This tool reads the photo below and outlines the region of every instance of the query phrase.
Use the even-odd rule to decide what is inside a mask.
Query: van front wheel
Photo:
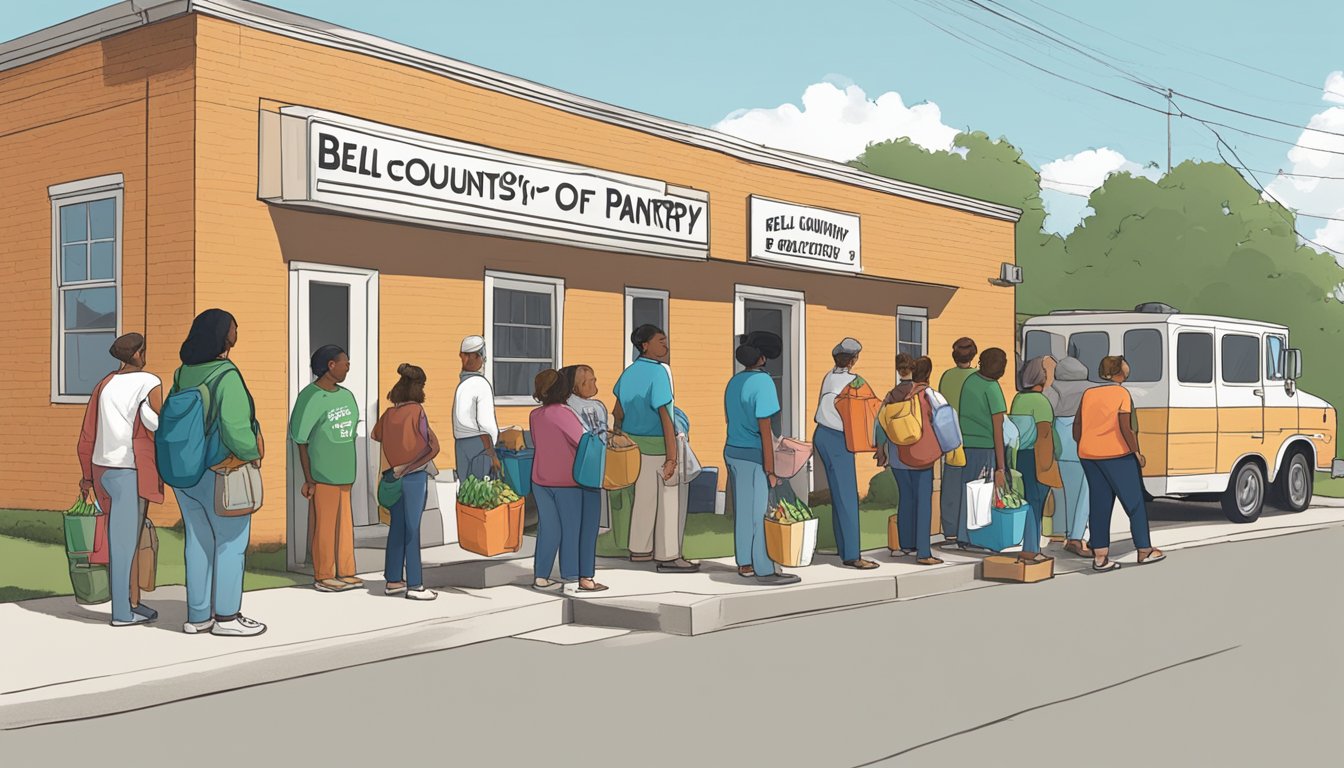
[[[1289,456],[1280,472],[1274,488],[1274,505],[1292,512],[1301,512],[1309,507],[1313,496],[1313,471],[1307,454],[1298,450]]]
[[[1239,466],[1233,474],[1227,490],[1222,497],[1221,504],[1227,518],[1234,523],[1249,523],[1255,521],[1262,514],[1265,498],[1265,476],[1263,470],[1254,461],[1248,461]]]

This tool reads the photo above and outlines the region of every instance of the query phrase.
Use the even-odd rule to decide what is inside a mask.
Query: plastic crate
[[[1015,509],[992,509],[990,526],[969,531],[969,540],[971,544],[998,552],[1020,544],[1024,538],[1026,516],[1031,513],[1031,504],[1025,504]]]

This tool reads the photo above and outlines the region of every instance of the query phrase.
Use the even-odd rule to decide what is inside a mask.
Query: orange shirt
[[[1078,451],[1081,459],[1101,460],[1121,457],[1132,453],[1119,426],[1120,414],[1130,414],[1133,410],[1132,397],[1125,387],[1118,385],[1104,385],[1087,390],[1082,397],[1078,417],[1082,422]]]

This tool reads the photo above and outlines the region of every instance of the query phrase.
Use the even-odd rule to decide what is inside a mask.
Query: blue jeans
[[[534,560],[534,576],[539,579],[549,579],[559,554],[562,580],[575,578],[578,568],[580,530],[584,513],[583,489],[576,487],[556,487],[540,485],[533,483],[533,493],[538,511],[538,524]],[[574,561],[570,562],[566,551],[572,547]]]
[[[207,470],[200,481],[190,489],[173,489],[183,516],[185,536],[185,555],[188,622],[201,623],[214,617],[218,620],[229,620],[240,614],[246,550],[250,536],[251,516],[222,516],[217,514],[214,507],[216,473]]]
[[[1095,548],[1108,548],[1110,544],[1110,526],[1114,505],[1117,498],[1130,519],[1131,535],[1137,549],[1149,549],[1151,545],[1149,527],[1144,499],[1141,471],[1136,457],[1131,454],[1121,457],[1102,460],[1083,459],[1081,463],[1087,479],[1090,499],[1090,547]]]
[[[138,494],[137,471],[133,469],[117,468],[104,468],[101,477],[102,487],[111,499],[111,508],[108,512],[109,577],[111,594],[112,619],[116,621],[132,621],[133,615],[130,598],[132,573],[132,562],[138,547],[146,506]]]
[[[394,583],[405,581],[409,589],[418,589],[423,587],[421,552],[421,523],[427,499],[429,476],[424,470],[405,474],[402,479],[402,496],[389,510],[391,518],[385,554],[385,582]]]
[[[821,460],[831,494],[834,532],[838,553],[843,563],[860,559],[859,515],[859,502],[854,455],[847,448],[843,432],[818,425],[813,436],[814,448]]]
[[[748,459],[725,456],[729,477],[730,490],[733,496],[735,560],[739,567],[751,566],[757,575],[766,576],[776,572],[775,564],[769,558],[765,541],[764,520],[769,502],[769,489],[768,480],[762,464]]]
[[[945,538],[957,538],[959,529],[963,526],[959,523],[964,514],[965,496],[965,481],[962,475],[963,467],[953,467],[944,462],[940,491],[940,507],[941,531]]]
[[[561,537],[560,562],[561,578],[570,581],[583,578],[590,579],[595,576],[596,544],[598,536],[602,497],[599,489],[579,488],[580,504],[580,515],[575,531],[562,526]]]
[[[1043,515],[1046,498],[1051,489],[1038,481],[1035,463],[1034,450],[1029,448],[1019,450],[1018,470],[1022,475],[1026,502],[1031,506],[1030,514],[1026,516],[1023,541],[1023,553],[1040,553],[1043,528]]]
[[[965,506],[965,485],[980,479],[982,473],[987,475],[987,479],[992,480],[996,465],[995,449],[990,448],[986,449],[978,448],[965,448],[966,466],[958,469],[959,477],[961,484],[958,490],[960,497],[959,509],[957,513],[957,537],[959,544],[969,543],[969,534],[968,523]]]
[[[1063,530],[1056,528],[1056,534],[1063,533],[1067,539],[1082,541],[1086,535],[1090,510],[1089,506],[1089,489],[1085,473],[1079,461],[1060,461],[1059,464],[1063,487],[1059,492],[1063,502],[1056,505],[1056,520],[1058,521],[1062,510],[1065,522]]]
[[[930,545],[932,508],[932,491],[933,469],[909,469],[891,468],[899,491],[898,508],[898,528],[899,544],[902,549],[915,549],[919,559],[932,557]]]

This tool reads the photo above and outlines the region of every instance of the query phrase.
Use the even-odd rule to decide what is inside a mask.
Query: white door
[[[299,392],[315,380],[310,364],[312,352],[324,345],[335,344],[348,351],[352,369],[343,385],[354,394],[360,410],[356,431],[356,448],[359,471],[352,492],[353,519],[356,526],[378,525],[375,484],[370,481],[380,466],[378,448],[368,436],[377,417],[380,401],[378,381],[378,272],[292,262],[290,277],[289,408],[291,412]],[[288,513],[288,557],[290,568],[298,567],[309,560],[308,544],[309,526],[308,501],[301,496],[303,473],[296,446],[286,439],[289,452]]]
[[[782,411],[773,419],[772,427],[776,435],[805,439],[810,422],[805,413],[804,328],[805,302],[801,293],[773,289],[738,286],[735,299],[735,336],[755,331],[768,331],[779,335],[783,341],[783,353],[777,360],[767,361],[765,369],[775,383]],[[805,500],[810,488],[810,470],[799,473],[790,483],[796,493]],[[741,366],[735,365],[735,370],[741,370]]]

